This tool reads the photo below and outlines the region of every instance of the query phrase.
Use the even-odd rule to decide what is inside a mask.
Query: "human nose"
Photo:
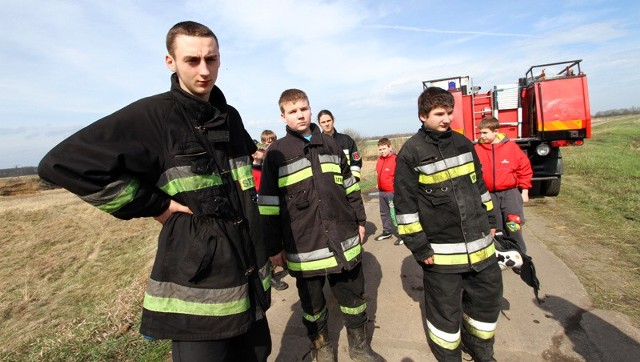
[[[204,76],[209,75],[210,71],[209,72],[209,67],[207,66],[207,62],[204,60],[203,60],[199,63],[198,68],[199,74]]]

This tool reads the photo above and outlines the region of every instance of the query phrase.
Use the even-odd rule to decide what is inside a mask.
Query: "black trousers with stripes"
[[[364,277],[361,263],[349,271],[344,271],[340,273],[303,278],[296,278],[296,284],[302,308],[304,313],[311,316],[318,315],[326,308],[326,300],[323,291],[326,280],[328,280],[330,288],[340,307],[353,308],[357,308],[363,306],[366,302],[364,296]],[[312,337],[327,327],[328,317],[328,310],[316,320],[311,322],[303,317],[303,322],[307,330],[308,337]],[[345,326],[348,328],[359,328],[367,321],[366,310],[356,313],[352,311],[347,313],[343,312]]]
[[[473,353],[476,361],[493,361],[493,350],[494,338],[479,338],[468,330],[462,321],[464,313],[475,321],[486,323],[496,323],[499,316],[503,287],[501,270],[496,262],[479,272],[453,273],[441,273],[430,271],[429,267],[423,264],[424,276],[425,303],[426,319],[433,329],[429,331],[428,339],[430,348],[438,361],[454,361],[459,362],[461,358],[461,346],[445,345],[437,336],[440,331],[450,335],[461,334],[461,343]]]

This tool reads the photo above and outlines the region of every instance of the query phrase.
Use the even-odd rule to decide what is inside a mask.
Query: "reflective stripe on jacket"
[[[183,92],[173,73],[171,91],[142,99],[100,120],[76,133],[50,151],[40,163],[39,172],[42,178],[66,188],[94,206],[121,219],[161,215],[172,199],[188,207],[194,214],[175,213],[165,222],[159,237],[157,254],[145,295],[141,328],[143,335],[161,339],[187,340],[215,340],[233,337],[247,332],[255,320],[263,315],[270,303],[270,269],[259,218],[250,160],[255,146],[245,130],[238,111],[227,104],[222,92],[215,86],[207,103]]]
[[[435,132],[427,130],[423,127],[403,145],[396,159],[396,172],[394,186],[394,201],[399,232],[408,248],[412,251],[417,260],[422,261],[433,255],[433,270],[443,272],[460,272],[472,270],[481,270],[491,263],[495,262],[495,251],[489,229],[496,223],[492,211],[494,205],[483,181],[481,168],[471,142],[461,135],[450,130],[446,132]]]
[[[261,186],[258,203],[265,230],[269,254],[274,255],[285,249],[287,257],[287,265],[292,275],[301,276],[323,275],[329,273],[338,273],[345,269],[351,269],[360,262],[362,249],[358,234],[358,225],[364,225],[366,217],[358,183],[348,167],[345,156],[333,139],[320,133],[318,127],[311,123],[312,135],[311,140],[307,141],[297,133],[287,128],[287,135],[270,145],[263,164]]]

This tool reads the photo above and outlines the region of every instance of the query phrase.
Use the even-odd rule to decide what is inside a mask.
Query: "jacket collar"
[[[424,140],[430,143],[439,143],[447,141],[451,138],[452,132],[451,128],[448,128],[446,131],[442,132],[435,131],[428,129],[424,125],[420,128],[419,133]]]
[[[177,75],[174,72],[171,76],[171,93],[180,105],[188,119],[195,127],[216,128],[226,123],[227,119],[226,115],[227,105],[226,100],[221,90],[216,86],[212,89],[208,103],[184,91],[180,86]]]
[[[311,135],[312,135],[310,143],[313,144],[322,144],[321,135],[322,134],[319,127],[313,123],[311,123],[310,126],[311,131]],[[287,134],[291,135],[291,136],[307,142],[305,138],[298,132],[293,130],[287,126],[286,129]]]

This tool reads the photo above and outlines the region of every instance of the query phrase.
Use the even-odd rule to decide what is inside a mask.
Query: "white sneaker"
[[[394,243],[394,245],[403,245],[404,243],[404,241],[402,239],[398,238]]]

